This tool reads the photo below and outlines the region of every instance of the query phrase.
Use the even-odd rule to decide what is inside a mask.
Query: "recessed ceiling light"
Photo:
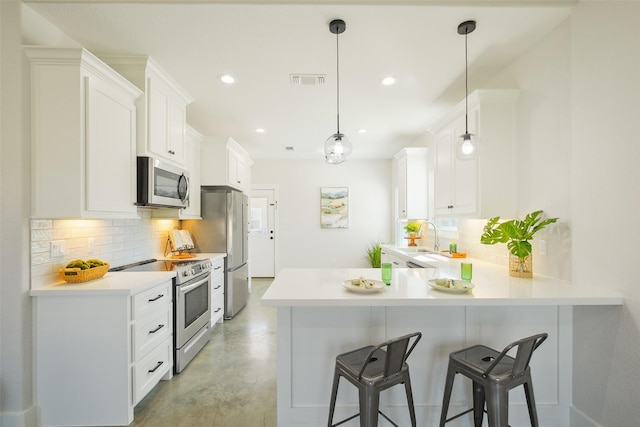
[[[360,133],[365,133],[368,131],[365,129],[358,129],[357,132]]]
[[[218,78],[220,81],[227,84],[231,84],[235,82],[235,78],[233,76],[226,74],[222,74],[224,75],[219,75]]]
[[[394,77],[389,76],[382,79],[382,84],[386,86],[389,86],[395,84],[396,80]]]
[[[255,131],[257,133],[264,133],[265,131],[265,129],[261,128],[256,128]]]

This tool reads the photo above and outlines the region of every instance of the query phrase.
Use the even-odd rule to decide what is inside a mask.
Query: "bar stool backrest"
[[[515,359],[512,369],[511,378],[515,378],[524,375],[529,365],[533,352],[547,339],[548,335],[547,333],[541,333],[515,341],[505,347],[500,354],[486,370],[483,375],[486,378],[494,368],[500,361],[513,347],[517,347]]]
[[[400,372],[405,362],[422,336],[422,332],[416,332],[389,340],[374,347],[370,351],[367,357],[367,361],[362,367],[358,375],[358,380],[360,380],[368,364],[373,361],[372,357],[377,350],[382,349],[386,351],[384,370],[384,378],[387,378]],[[410,340],[415,337],[413,342],[409,348]]]

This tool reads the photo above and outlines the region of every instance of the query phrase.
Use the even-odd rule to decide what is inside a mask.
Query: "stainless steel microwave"
[[[150,207],[159,208],[163,207],[180,208],[185,208],[189,206],[189,193],[190,187],[189,176],[189,172],[165,162],[149,157],[137,157],[137,200],[136,205],[146,207]]]

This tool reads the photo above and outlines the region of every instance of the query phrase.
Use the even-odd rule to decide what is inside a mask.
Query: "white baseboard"
[[[590,418],[584,413],[573,406],[570,406],[570,427],[603,427]]]
[[[18,413],[0,413],[0,427],[37,427],[37,411],[35,405],[25,411]]]

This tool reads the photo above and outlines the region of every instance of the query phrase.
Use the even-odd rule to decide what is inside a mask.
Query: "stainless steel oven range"
[[[173,331],[174,353],[174,373],[180,373],[210,339],[211,299],[211,282],[210,275],[212,264],[210,260],[161,260],[152,259],[144,261],[113,268],[109,271],[176,271],[173,289]]]

